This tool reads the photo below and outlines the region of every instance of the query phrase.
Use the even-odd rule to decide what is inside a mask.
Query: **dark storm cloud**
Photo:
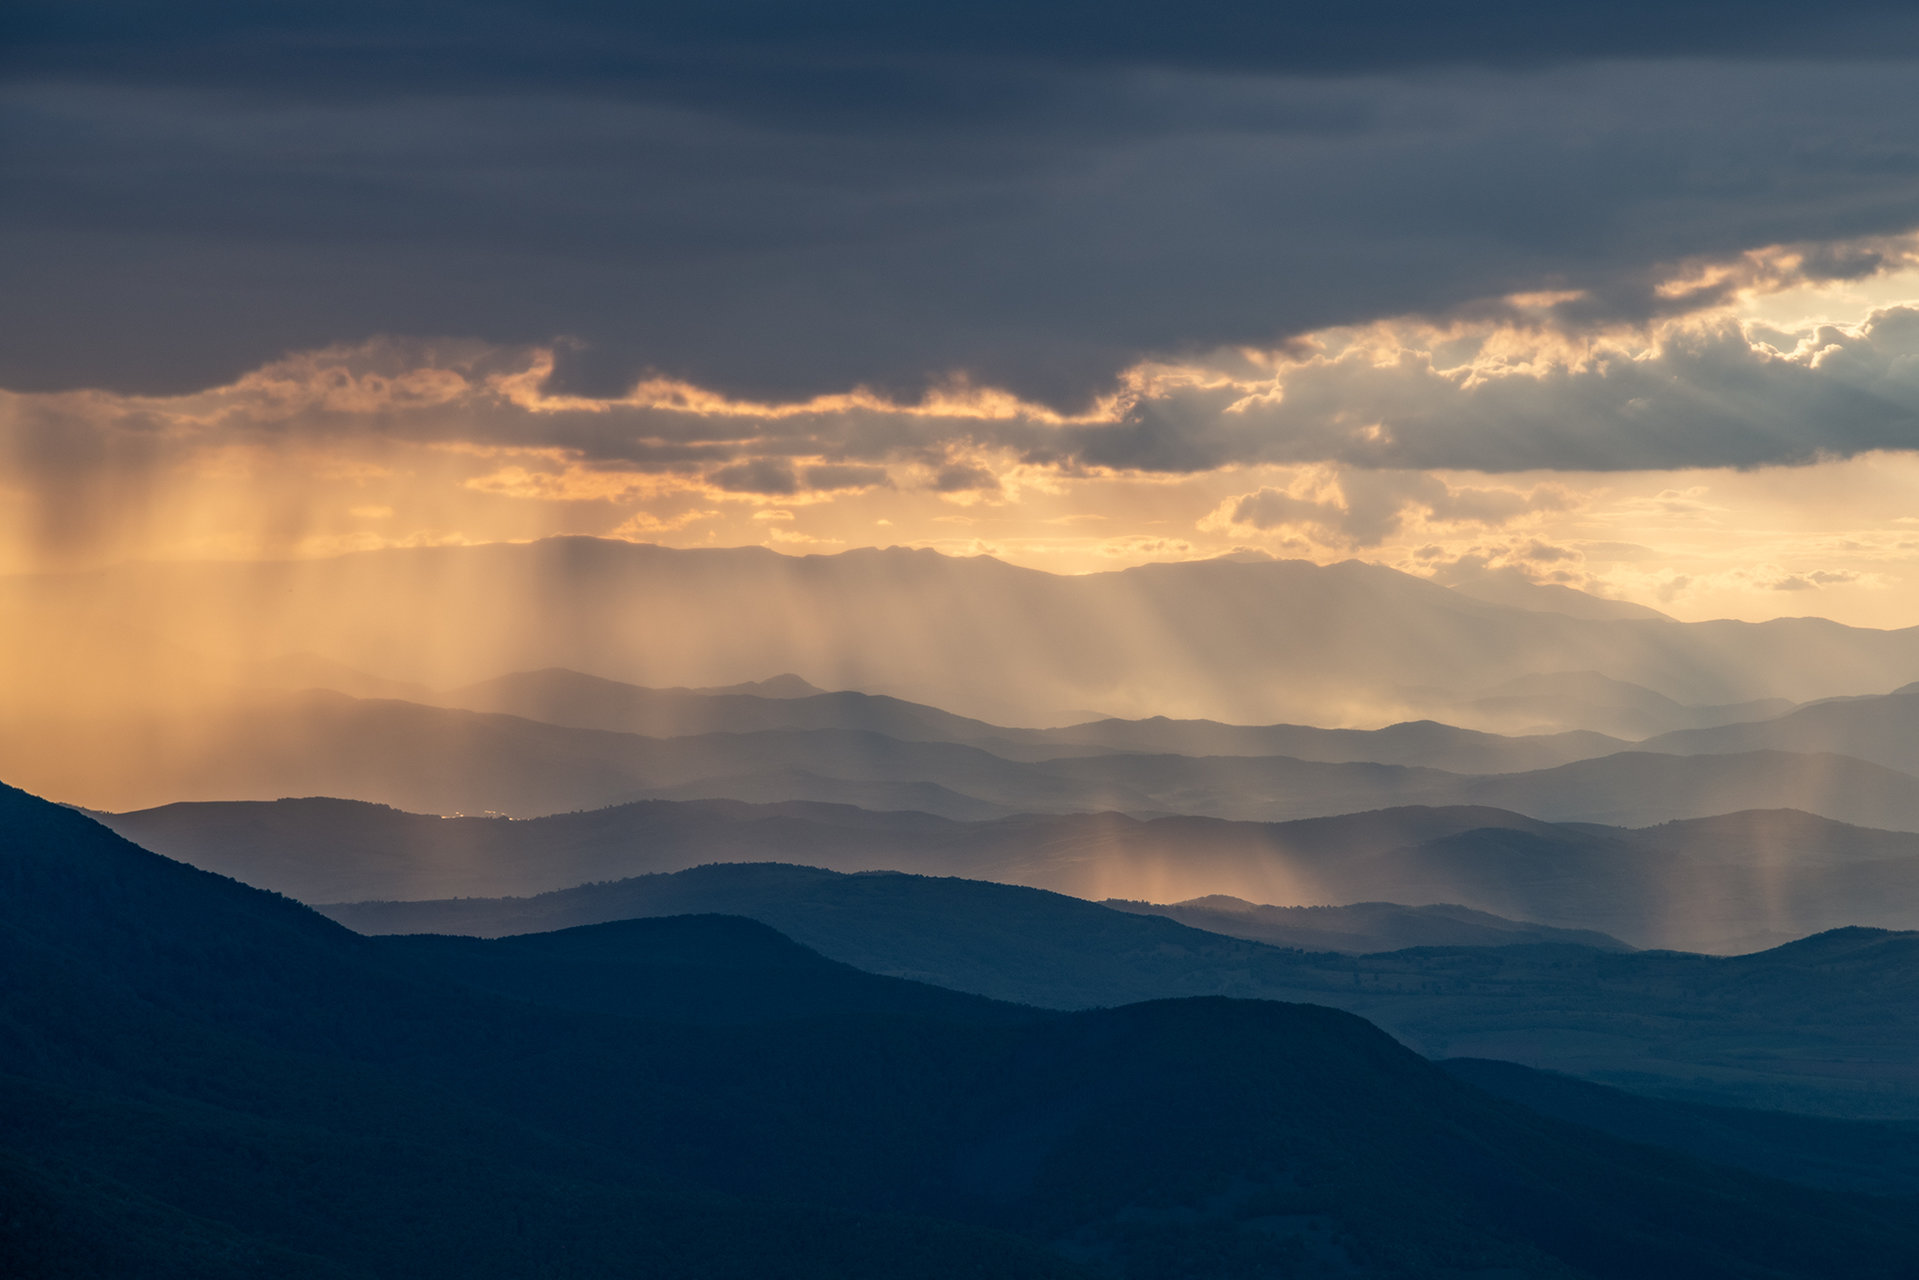
[[[998,491],[1001,487],[998,477],[990,470],[980,467],[961,464],[951,464],[940,468],[934,477],[933,488],[939,493],[990,492]]]
[[[1504,489],[1454,488],[1435,476],[1414,472],[1348,470],[1339,474],[1334,482],[1304,496],[1267,487],[1229,501],[1220,512],[1223,526],[1266,531],[1282,527],[1309,530],[1322,544],[1352,548],[1376,547],[1401,530],[1408,518],[1418,513],[1430,520],[1495,527],[1528,512],[1559,509],[1565,504],[1564,496],[1551,488],[1538,488],[1527,494]],[[1551,560],[1572,554],[1557,548],[1544,547],[1532,559]]]
[[[722,467],[708,474],[708,482],[722,491],[773,496],[791,495],[799,491],[799,483],[791,464],[783,459],[763,458]]]
[[[1460,469],[1499,473],[1543,469],[1602,471],[1800,464],[1877,450],[1919,450],[1919,309],[1890,307],[1853,330],[1809,330],[1787,353],[1757,344],[1732,321],[1671,327],[1655,349],[1598,356],[1581,365],[1473,379],[1436,368],[1423,354],[1410,352],[1383,366],[1369,350],[1303,364],[1283,373],[1283,396],[1237,405],[1233,389],[1182,390],[1139,404],[1113,425],[1074,426],[1055,433],[1052,456],[1114,469],[1190,473],[1232,465],[1337,462],[1353,467]]]
[[[885,486],[890,482],[885,467],[866,465],[828,464],[806,468],[802,478],[807,488],[814,491],[853,491]]]
[[[1555,283],[1587,288],[1593,317],[1651,312],[1650,261],[1919,226],[1919,86],[1902,6],[1704,5],[1099,5],[47,4],[11,9],[0,222],[0,385],[182,391],[220,383],[288,351],[398,332],[562,345],[557,387],[613,395],[651,371],[738,393],[788,397],[864,385],[907,397],[955,372],[1058,405],[1078,405],[1138,357],[1209,350]],[[1180,471],[1219,453],[1220,442],[1167,419],[1087,441],[1086,457]]]
[[[1770,54],[1875,57],[1912,43],[1910,7],[1887,0],[1852,0],[1815,7],[1792,0],[1749,0],[1736,6],[1702,0],[1575,0],[1546,6],[1531,0],[1376,0],[1363,6],[1214,0],[1013,0],[904,4],[891,0],[709,0],[638,4],[599,0],[284,0],[271,4],[221,0],[155,5],[146,0],[16,0],[9,22],[15,65],[89,73],[314,88],[331,93],[380,88],[581,82],[643,92],[636,79],[686,92],[683,81],[704,73],[746,93],[742,61],[775,89],[810,72],[839,71],[838,93],[808,84],[806,98],[860,104],[874,68],[984,61],[1093,66],[1150,65],[1209,70],[1333,73],[1457,63],[1539,63],[1591,58]],[[888,88],[924,92],[902,71]]]

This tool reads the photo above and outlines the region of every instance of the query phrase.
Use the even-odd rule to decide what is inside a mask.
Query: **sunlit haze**
[[[1919,1263],[1919,9],[1882,0],[1371,0],[1362,6],[1241,0],[9,0],[0,28],[0,1267],[5,1280],[981,1280],[1913,1280]]]
[[[1674,315],[1628,323],[1582,319],[1579,291],[1489,299],[1452,313],[1298,334],[1279,347],[1133,365],[1079,412],[1059,413],[955,371],[946,387],[904,401],[859,387],[797,401],[743,399],[657,378],[601,400],[549,392],[553,348],[383,338],[289,355],[222,385],[170,396],[80,390],[6,394],[0,428],[9,461],[0,562],[17,574],[137,561],[313,557],[386,547],[464,545],[577,533],[681,547],[764,546],[795,555],[899,544],[1073,574],[1248,551],[1326,563],[1354,557],[1449,583],[1492,574],[1570,586],[1689,619],[1817,615],[1874,628],[1919,625],[1919,466],[1901,444],[1919,407],[1919,278],[1907,240],[1839,247],[1883,265],[1838,283],[1807,278],[1803,248],[1670,267]]]

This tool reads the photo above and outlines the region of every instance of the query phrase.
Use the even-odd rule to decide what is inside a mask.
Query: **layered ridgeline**
[[[1595,930],[1562,928],[1511,919],[1453,904],[1436,904],[1416,907],[1384,902],[1365,902],[1336,906],[1281,906],[1253,903],[1227,895],[1208,895],[1170,905],[1110,898],[1101,904],[1118,910],[1162,916],[1202,930],[1304,951],[1366,954],[1420,947],[1479,947],[1560,943],[1609,950],[1629,950],[1621,941]]]
[[[1360,1013],[1426,1055],[1502,1058],[1669,1096],[1846,1116],[1919,1118],[1919,933],[1842,928],[1757,954],[1729,958],[1554,942],[1416,949],[1360,956],[1302,952],[1196,929],[1131,903],[1123,910],[1039,890],[969,880],[892,874],[843,875],[812,868],[745,864],[711,866],[522,898],[338,904],[321,909],[354,929],[376,934],[430,932],[499,936],[641,917],[717,911],[756,918],[828,955],[867,970],[1051,1008],[1087,1008],[1156,998],[1219,995],[1325,1004]]]
[[[1596,930],[1637,946],[1713,951],[1751,950],[1842,925],[1919,928],[1919,835],[1864,829],[1792,811],[1760,810],[1636,829],[1548,823],[1488,807],[1406,808],[1276,824],[1236,823],[1184,816],[1142,820],[1114,814],[1031,816],[977,822],[818,804],[753,805],[734,802],[650,802],[524,821],[424,816],[358,802],[316,799],[175,805],[100,818],[135,841],[165,854],[309,902],[521,895],[717,862],[799,862],[840,871],[898,870],[1036,886],[1095,900],[1114,898],[1170,903],[1223,894],[1257,904],[1447,904],[1564,929]],[[1257,918],[1216,916],[1205,927],[1262,936]],[[1463,941],[1431,933],[1379,940],[1386,946]],[[1292,944],[1331,947],[1333,940],[1300,935]]]
[[[1182,1000],[1055,1016],[850,972],[738,919],[639,921],[509,941],[357,937],[291,902],[147,854],[76,813],[0,791],[0,946],[4,961],[0,1170],[9,1194],[0,1247],[13,1274],[412,1276],[647,1273],[692,1276],[1186,1275],[1203,1258],[1212,1274],[1815,1277],[1897,1277],[1919,1268],[1919,1232],[1907,1204],[1774,1181],[1557,1122],[1460,1082],[1356,1018],[1328,1009],[1252,1001]]]
[[[644,799],[808,800],[972,818],[1031,812],[1183,813],[1251,821],[1278,821],[1410,804],[1496,806],[1547,820],[1639,825],[1759,807],[1792,807],[1862,826],[1919,831],[1919,779],[1895,766],[1912,763],[1892,725],[1919,703],[1919,693],[1896,693],[1835,704],[1854,719],[1805,733],[1815,750],[1787,750],[1813,705],[1771,722],[1770,747],[1719,754],[1691,739],[1658,752],[1588,732],[1505,738],[1422,721],[1367,731],[1163,721],[1102,721],[1048,732],[1004,728],[889,698],[847,692],[796,697],[642,689],[566,672],[538,672],[442,696],[517,711],[517,715],[314,691],[236,707],[208,706],[183,723],[128,722],[100,741],[101,723],[80,719],[0,735],[0,757],[46,793],[96,808],[129,809],[176,800],[265,798],[316,793],[368,800],[420,812],[499,812],[525,817]]]
[[[1873,632],[1814,619],[1689,624],[1570,591],[1519,586],[1497,603],[1377,566],[1231,558],[1068,577],[900,547],[791,558],[760,548],[680,550],[576,537],[516,545],[399,549],[288,563],[146,564],[86,574],[11,579],[0,585],[0,629],[15,699],[106,705],[221,681],[290,653],[309,653],[410,686],[450,688],[511,671],[563,666],[645,686],[716,686],[792,671],[821,687],[887,693],[1003,724],[1056,724],[1103,715],[1202,717],[1228,722],[1372,725],[1425,717],[1503,731],[1586,728],[1637,736],[1781,710],[1779,701],[1880,693],[1919,678],[1919,629]],[[206,705],[207,689],[194,687],[190,705]]]

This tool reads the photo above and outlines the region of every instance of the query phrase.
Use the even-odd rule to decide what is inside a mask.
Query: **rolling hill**
[[[1226,895],[1213,895],[1171,904],[1157,904],[1107,898],[1101,905],[1117,910],[1162,916],[1206,931],[1302,950],[1363,954],[1417,947],[1449,947],[1557,943],[1620,950],[1629,949],[1616,939],[1593,930],[1565,929],[1513,920],[1449,904],[1412,907],[1379,901],[1346,905],[1281,907],[1251,903]]]
[[[1508,1062],[1482,1059],[1449,1059],[1438,1064],[1451,1075],[1546,1114],[1636,1142],[1680,1150],[1701,1158],[1813,1186],[1891,1196],[1919,1197],[1919,1124],[1846,1121],[1781,1112],[1722,1107],[1647,1097]]]
[[[713,862],[801,862],[839,871],[894,870],[1030,885],[1088,898],[1176,902],[1221,893],[1256,903],[1311,906],[1380,901],[1420,906],[1448,904],[1560,928],[1597,930],[1635,945],[1713,951],[1750,950],[1841,925],[1919,928],[1919,836],[1854,827],[1794,811],[1760,810],[1636,829],[1548,823],[1488,807],[1403,808],[1272,824],[1180,817],[1139,820],[1115,814],[1028,816],[967,823],[914,812],[879,813],[836,805],[650,802],[522,821],[422,816],[350,801],[313,799],[169,806],[100,818],[127,836],[167,855],[309,902],[522,895]]]
[[[1067,1015],[995,1012],[939,994],[911,1013],[860,1005],[881,989],[729,921],[575,930],[530,943],[358,938],[291,902],[146,854],[78,814],[0,790],[0,943],[6,961],[2,1168],[31,1213],[10,1212],[1,1241],[10,1266],[72,1256],[94,1225],[125,1229],[91,1246],[196,1274],[518,1275],[553,1265],[582,1276],[641,1270],[685,1276],[1124,1275],[1172,1280],[1202,1256],[1250,1273],[1465,1274],[1609,1278],[1651,1275],[1897,1277],[1919,1264],[1919,1234],[1904,1204],[1798,1187],[1650,1149],[1542,1117],[1459,1082],[1349,1014],[1260,1001],[1179,1000]],[[709,983],[708,1011],[748,991],[730,1026],[696,1025],[632,992]],[[802,1014],[753,1007],[752,970],[781,973]],[[582,991],[573,975],[602,964],[628,980]],[[894,983],[885,999],[906,1004],[918,989]]]
[[[1767,718],[1790,711],[1795,704],[1783,698],[1758,699],[1727,705],[1693,706],[1644,686],[1591,671],[1556,671],[1530,674],[1502,681],[1448,708],[1445,718],[1511,733],[1539,732],[1540,727],[1575,724],[1634,741],[1677,730],[1698,729]]]
[[[640,917],[711,911],[750,916],[832,957],[865,970],[1049,1008],[1085,1008],[1172,997],[1226,996],[1324,1004],[1359,1013],[1427,1056],[1497,1058],[1679,1099],[1847,1116],[1919,1119],[1919,933],[1840,928],[1763,952],[1731,957],[1548,944],[1415,949],[1361,956],[1300,952],[1198,930],[1161,916],[1136,914],[1024,887],[898,874],[848,875],[781,865],[718,865],[517,899],[336,904],[324,910],[340,922],[372,934],[438,932],[500,936]]]

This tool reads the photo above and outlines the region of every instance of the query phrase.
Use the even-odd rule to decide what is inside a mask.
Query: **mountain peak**
[[[744,695],[780,699],[796,699],[828,692],[796,674],[787,672],[762,680],[729,685],[692,688],[691,692],[708,695]]]

